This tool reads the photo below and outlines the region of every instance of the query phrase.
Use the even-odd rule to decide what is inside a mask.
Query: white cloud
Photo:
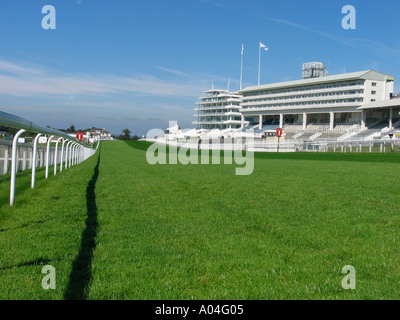
[[[70,74],[59,73],[42,67],[27,67],[7,61],[0,60],[0,94],[6,95],[17,96],[54,95],[66,95],[70,96],[85,95],[94,95],[126,93],[180,97],[198,97],[203,90],[203,82],[198,80],[186,81],[168,81],[149,75],[134,75],[129,77],[125,77],[114,75],[110,75]]]
[[[0,60],[0,72],[18,75],[24,76],[22,75],[38,75],[43,74],[44,70],[45,69],[33,67],[27,67],[21,64],[22,65],[20,65],[6,61],[4,61]]]
[[[177,75],[185,77],[188,77],[188,75],[181,71],[176,70],[163,67],[158,67],[158,69],[159,69],[166,72]]]
[[[37,66],[24,62],[20,62],[0,60],[0,108],[4,111],[20,116],[43,125],[49,124],[54,127],[63,128],[73,123],[82,127],[97,126],[106,127],[116,133],[126,127],[133,126],[136,132],[144,134],[151,126],[166,127],[170,119],[177,120],[185,127],[190,127],[193,120],[193,108],[198,97],[202,95],[204,90],[211,88],[211,79],[218,80],[222,85],[227,79],[215,75],[205,74],[190,75],[178,70],[168,69],[170,71],[185,74],[184,77],[170,81],[147,74],[138,74],[130,76],[123,76],[112,74],[67,73],[41,66]],[[156,119],[160,121],[147,121],[142,119]]]
[[[259,14],[253,13],[253,15],[276,23],[289,25],[296,28],[312,33],[316,34],[327,39],[337,42],[350,47],[370,53],[374,53],[374,54],[379,56],[383,54],[390,54],[398,56],[400,55],[400,50],[389,46],[379,41],[371,39],[350,37],[348,36],[338,35],[309,28],[294,22],[287,20],[281,19],[265,16]]]

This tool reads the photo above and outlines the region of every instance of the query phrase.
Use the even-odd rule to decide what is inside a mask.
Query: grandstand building
[[[210,130],[216,131],[224,129],[224,134],[230,131],[233,135],[243,133],[250,129],[258,136],[272,135],[278,127],[283,128],[285,138],[306,141],[315,141],[322,140],[327,141],[355,139],[368,140],[388,136],[400,127],[400,97],[393,95],[394,85],[394,77],[375,71],[371,70],[334,75],[329,75],[323,63],[317,62],[303,64],[302,80],[284,82],[248,87],[234,93],[223,90],[210,90],[205,92],[205,96],[200,98],[197,104],[194,124],[205,134]]]
[[[240,111],[241,95],[235,93],[231,93],[225,90],[219,90],[213,89],[211,90],[205,91],[205,96],[200,98],[195,109],[196,113],[194,116],[198,119],[192,123],[195,124],[198,129],[236,129],[241,127],[241,117],[242,115]]]
[[[329,124],[330,129],[334,129],[335,123],[346,124],[360,124],[363,128],[369,123],[386,119],[383,111],[370,108],[363,108],[363,106],[371,102],[390,100],[393,90],[393,84],[394,78],[371,70],[331,76],[318,77],[286,82],[277,83],[246,88],[238,93],[243,95],[241,107],[242,117],[242,127],[246,122],[253,123],[258,123],[260,130],[265,125],[275,124],[282,128],[286,124],[296,124],[301,125],[302,129],[306,129],[308,124]]]

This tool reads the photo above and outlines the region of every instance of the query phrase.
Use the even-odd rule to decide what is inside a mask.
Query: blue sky
[[[244,43],[244,87],[257,84],[258,70],[258,44],[261,40],[270,50],[262,53],[261,84],[300,79],[302,62],[323,61],[331,74],[373,69],[400,78],[400,45],[397,34],[400,29],[400,0],[359,0],[355,1],[287,0],[272,1],[266,0],[113,0],[0,0],[0,110],[21,116],[42,125],[66,129],[71,123],[80,128],[104,127],[115,134],[120,134],[122,129],[128,128],[135,134],[141,135],[153,128],[166,129],[169,120],[176,120],[184,128],[192,127],[195,102],[204,90],[210,89],[213,80],[216,87],[226,90],[229,78],[231,91],[239,88],[241,47]],[[56,30],[44,30],[40,24],[44,15],[41,11],[44,5],[53,5],[56,10]],[[349,4],[356,8],[356,30],[342,29],[342,7]],[[395,80],[395,91],[400,92],[400,80]]]

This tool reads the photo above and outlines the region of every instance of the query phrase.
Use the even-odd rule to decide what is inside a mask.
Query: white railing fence
[[[396,152],[400,151],[400,139],[385,139],[363,140],[341,141],[304,141],[273,143],[275,142],[260,141],[260,139],[248,139],[244,138],[224,139],[224,140],[216,138],[210,139],[202,139],[202,142],[199,144],[197,139],[168,140],[162,137],[157,139],[147,139],[147,141],[160,143],[175,147],[182,147],[191,149],[228,150],[245,150],[253,152],[340,152],[344,153],[349,152],[378,152],[382,153],[389,152]]]
[[[20,144],[19,142],[17,150],[17,159],[16,172],[28,170],[32,170],[32,163],[36,163],[37,168],[45,166],[45,162],[47,149],[46,146],[37,145],[35,155],[35,160],[34,157],[33,144]],[[4,175],[10,173],[12,157],[11,158],[12,150],[12,141],[0,140],[0,175]],[[54,146],[50,146],[50,165],[54,165],[55,148]],[[59,164],[61,160],[58,156],[57,163]]]
[[[45,166],[45,178],[48,179],[50,166],[54,165],[54,175],[72,166],[79,164],[95,154],[98,148],[100,142],[99,140],[95,149],[75,139],[61,131],[41,126],[20,117],[0,111],[0,125],[16,128],[20,130],[14,136],[12,142],[4,141],[0,142],[0,161],[2,161],[2,167],[0,170],[2,174],[6,174],[10,171],[10,206],[14,205],[15,201],[15,190],[16,174],[18,170],[32,170],[31,181],[31,188],[35,188],[36,174],[36,168]],[[26,131],[37,133],[32,144],[22,144],[18,143],[18,138]],[[39,137],[48,135],[46,146],[38,146]],[[52,141],[55,143],[53,147],[51,145]]]

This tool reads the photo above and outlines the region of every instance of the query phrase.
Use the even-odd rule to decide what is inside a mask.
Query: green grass
[[[16,203],[14,207],[9,207],[9,176],[1,177],[0,189],[1,193],[0,212],[0,239],[1,249],[0,272],[0,299],[62,299],[70,278],[73,263],[80,248],[80,242],[82,233],[85,228],[85,221],[87,213],[87,199],[86,192],[87,186],[93,175],[97,155],[82,164],[63,171],[45,181],[43,168],[37,171],[37,180],[35,190],[30,190],[30,172],[22,172],[17,175],[16,194]],[[56,278],[57,290],[45,291],[40,284],[45,275],[41,273],[43,265],[53,265],[56,269]]]
[[[35,190],[29,190],[29,175],[22,173],[18,178],[16,204],[11,209],[1,197],[0,218],[0,237],[2,252],[0,264],[0,299],[62,299],[66,298],[95,299],[397,299],[400,280],[400,252],[398,231],[400,226],[400,174],[400,154],[350,154],[330,153],[256,154],[254,173],[249,176],[235,176],[236,165],[150,165],[146,162],[145,151],[148,145],[142,142],[103,142],[100,155],[45,181],[40,176]],[[41,288],[41,267],[46,264],[54,265],[57,273],[57,289],[47,291]],[[340,273],[344,265],[354,265],[357,273],[357,290],[346,291],[340,286],[344,275]],[[7,189],[8,183],[3,177],[0,184],[2,192]]]

